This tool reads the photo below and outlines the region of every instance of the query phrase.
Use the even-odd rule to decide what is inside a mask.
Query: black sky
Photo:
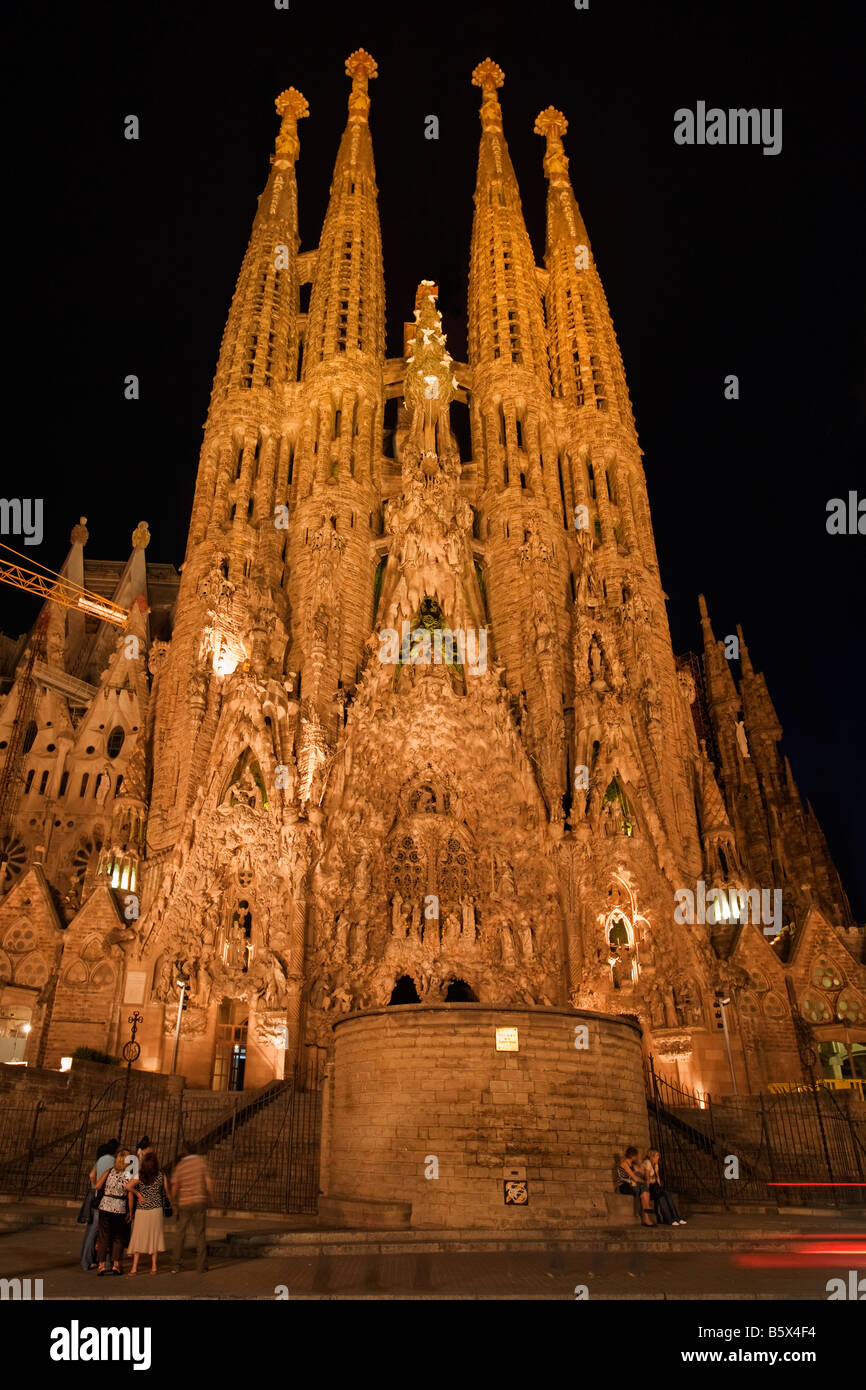
[[[864,774],[863,537],[826,534],[827,499],[865,491],[861,51],[854,6],[734,0],[723,5],[592,1],[585,12],[568,0],[515,5],[357,5],[246,0],[238,4],[57,7],[19,16],[21,88],[6,166],[17,252],[8,265],[7,300],[20,307],[7,404],[5,496],[44,492],[46,536],[35,557],[54,568],[62,561],[73,520],[87,515],[94,558],[126,558],[134,524],[149,520],[152,560],[182,561],[201,436],[222,329],[278,125],[272,99],[290,84],[309,98],[298,165],[302,250],[317,244],[346,106],[345,56],[364,45],[379,61],[371,112],[386,266],[389,354],[398,354],[419,279],[437,279],[451,354],[464,360],[468,255],[479,126],[471,68],[490,54],[507,72],[502,98],[506,132],[538,261],[544,253],[543,142],[531,132],[535,115],[551,102],[568,116],[571,172],[618,332],[641,440],[675,651],[698,648],[697,593],[705,592],[719,637],[742,622],[754,662],[767,676],[797,779],[822,821],[860,922],[866,917],[866,859],[862,827]],[[675,146],[673,112],[700,100],[710,105],[783,108],[783,150]],[[1,626],[14,634],[33,621],[35,603],[4,589]],[[140,402],[123,400],[123,377],[133,371],[142,381]],[[141,140],[123,140],[123,117],[140,116]],[[722,382],[738,374],[741,400],[725,401]],[[426,115],[440,117],[440,140],[424,140]],[[23,396],[29,381],[40,387],[37,407]]]

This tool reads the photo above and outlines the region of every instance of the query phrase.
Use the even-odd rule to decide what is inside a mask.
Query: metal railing
[[[321,1124],[321,1073],[315,1064],[286,1081],[272,1083],[255,1093],[188,1091],[171,1094],[146,1074],[137,1073],[131,1089],[125,1077],[116,1078],[100,1093],[82,1102],[35,1099],[0,1107],[0,1191],[23,1199],[29,1196],[84,1197],[98,1146],[114,1137],[132,1151],[146,1133],[164,1168],[170,1171],[184,1142],[192,1142],[207,1158],[216,1196],[215,1205],[220,1208],[313,1213],[317,1210]]]
[[[652,1142],[661,1155],[666,1185],[690,1200],[720,1202],[726,1206],[751,1202],[830,1204],[837,1206],[866,1203],[866,1119],[841,1106],[832,1089],[817,1085],[753,1096],[713,1098],[708,1094],[692,1091],[658,1076],[650,1057],[647,1072],[647,1094]]]

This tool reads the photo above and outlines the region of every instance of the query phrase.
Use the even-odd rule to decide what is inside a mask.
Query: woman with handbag
[[[151,1273],[156,1275],[158,1253],[165,1250],[163,1221],[166,1202],[165,1185],[165,1176],[160,1168],[156,1154],[152,1149],[147,1149],[142,1156],[138,1176],[128,1183],[127,1190],[137,1203],[131,1238],[128,1249],[133,1258],[130,1274],[136,1275],[140,1254],[150,1254],[152,1263]]]
[[[123,1254],[127,1222],[132,1218],[129,1209],[132,1199],[127,1192],[126,1170],[128,1154],[127,1149],[118,1149],[115,1155],[112,1168],[104,1173],[95,1184],[97,1192],[102,1193],[99,1203],[99,1230],[97,1248],[99,1258],[98,1277],[108,1273],[118,1275],[122,1273],[120,1265]],[[110,1271],[105,1267],[110,1254],[111,1266]]]
[[[671,1196],[667,1191],[660,1177],[660,1152],[652,1148],[647,1154],[643,1167],[644,1174],[649,1185],[649,1195],[654,1203],[657,1218],[660,1224],[682,1225],[686,1223],[680,1216]]]

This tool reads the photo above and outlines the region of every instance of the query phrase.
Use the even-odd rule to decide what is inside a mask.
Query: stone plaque
[[[145,990],[147,977],[147,971],[128,971],[126,978],[124,1004],[140,1004],[144,1003]]]
[[[496,1051],[513,1051],[515,1052],[519,1050],[518,1037],[518,1031],[517,1027],[500,1027],[495,1029],[496,1045]]]

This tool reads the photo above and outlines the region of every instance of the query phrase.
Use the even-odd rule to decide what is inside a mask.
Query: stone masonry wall
[[[649,1145],[639,1029],[626,1019],[570,1009],[491,1007],[479,1003],[394,1007],[351,1015],[337,1025],[326,1171],[329,1197],[412,1203],[412,1226],[515,1229],[564,1224],[605,1216],[605,1194],[611,1192],[614,1156],[630,1144]],[[505,1169],[524,1169],[529,1198],[527,1206],[504,1205]],[[518,1027],[518,1052],[496,1051],[495,1029]],[[588,1049],[575,1048],[575,1028],[588,1028]],[[432,1155],[438,1160],[438,1178],[424,1177]]]

